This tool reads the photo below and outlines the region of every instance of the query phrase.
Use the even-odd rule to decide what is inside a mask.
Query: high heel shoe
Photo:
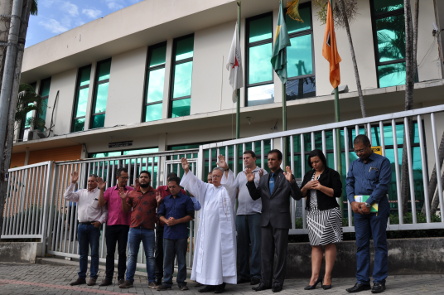
[[[330,285],[325,285],[321,284],[321,287],[325,290],[331,289],[332,287],[331,283]]]
[[[308,286],[304,287],[304,290],[311,290],[315,289],[318,283],[321,283],[322,286],[322,279],[320,278],[314,283],[316,284],[310,285],[306,285]]]

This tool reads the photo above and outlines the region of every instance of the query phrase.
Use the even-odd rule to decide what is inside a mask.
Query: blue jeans
[[[172,279],[174,271],[174,260],[176,256],[177,258],[178,269],[177,276],[177,282],[179,286],[187,285],[185,282],[187,273],[186,266],[186,258],[187,242],[187,238],[183,239],[163,239],[163,247],[164,259],[163,263],[164,267],[163,284],[171,286],[172,284]]]
[[[128,258],[127,265],[126,280],[133,282],[136,268],[138,252],[140,246],[140,242],[142,242],[145,254],[146,262],[146,269],[148,276],[148,282],[150,283],[155,281],[155,260],[154,255],[155,239],[154,230],[150,229],[138,228],[130,228],[128,234]]]
[[[357,251],[356,255],[357,263],[357,275],[356,273],[357,282],[362,283],[370,283],[370,240],[372,236],[375,250],[373,272],[373,281],[383,283],[388,275],[388,250],[386,232],[388,216],[388,212],[381,212],[381,205],[379,214],[372,213],[367,215],[354,214],[354,218],[355,226]]]
[[[261,278],[261,228],[260,224],[261,220],[261,214],[257,213],[258,214],[246,215],[237,215],[236,218],[237,242],[237,275],[238,279],[250,280],[252,278]]]
[[[80,255],[79,263],[80,269],[78,273],[78,278],[86,278],[86,274],[88,262],[88,256],[89,246],[91,249],[90,278],[97,278],[98,269],[99,263],[99,248],[100,228],[96,228],[91,224],[80,224],[79,222],[78,227],[79,255]]]

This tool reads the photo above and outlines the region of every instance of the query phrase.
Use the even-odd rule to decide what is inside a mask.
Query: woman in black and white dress
[[[301,193],[306,198],[307,222],[310,245],[312,246],[312,273],[309,285],[303,289],[308,290],[315,289],[320,281],[323,289],[330,289],[332,278],[331,274],[336,258],[336,247],[335,243],[342,241],[342,227],[341,212],[336,198],[340,197],[342,193],[342,185],[339,173],[327,166],[325,155],[318,149],[311,151],[308,155],[308,162],[312,169],[305,174],[301,187]],[[325,252],[325,272],[323,278],[320,275],[323,253],[323,247]]]

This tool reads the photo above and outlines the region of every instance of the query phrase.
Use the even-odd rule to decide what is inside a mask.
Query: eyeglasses
[[[367,150],[365,149],[361,149],[353,151],[357,154],[360,154],[365,152]]]

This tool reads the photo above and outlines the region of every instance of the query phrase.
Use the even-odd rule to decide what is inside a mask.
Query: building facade
[[[146,0],[27,48],[24,55],[22,71],[22,83],[34,85],[45,101],[44,111],[38,115],[45,119],[45,130],[36,130],[23,124],[17,133],[12,155],[11,168],[49,160],[57,161],[170,150],[197,146],[203,143],[222,141],[236,138],[236,105],[232,100],[232,90],[228,82],[229,73],[225,68],[237,17],[237,1],[233,0]],[[405,55],[404,13],[403,0],[358,0],[356,18],[351,21],[351,31],[363,90],[367,116],[404,111]],[[245,87],[240,90],[240,137],[266,134],[282,130],[282,108],[283,86],[271,67],[272,44],[277,21],[279,1],[261,0],[241,0],[240,40],[243,62]],[[292,45],[287,50],[288,81],[285,89],[287,96],[287,130],[335,122],[333,90],[329,82],[329,63],[321,56],[325,26],[318,18],[319,7],[311,1],[301,1],[299,11],[304,23],[285,17]],[[441,29],[444,25],[444,2],[435,0],[423,0],[419,9],[418,59],[414,98],[414,109],[442,104],[442,94],[444,90]],[[340,97],[340,120],[348,120],[362,117],[347,35],[344,28],[336,27],[338,50],[341,57],[341,89],[348,89]]]

